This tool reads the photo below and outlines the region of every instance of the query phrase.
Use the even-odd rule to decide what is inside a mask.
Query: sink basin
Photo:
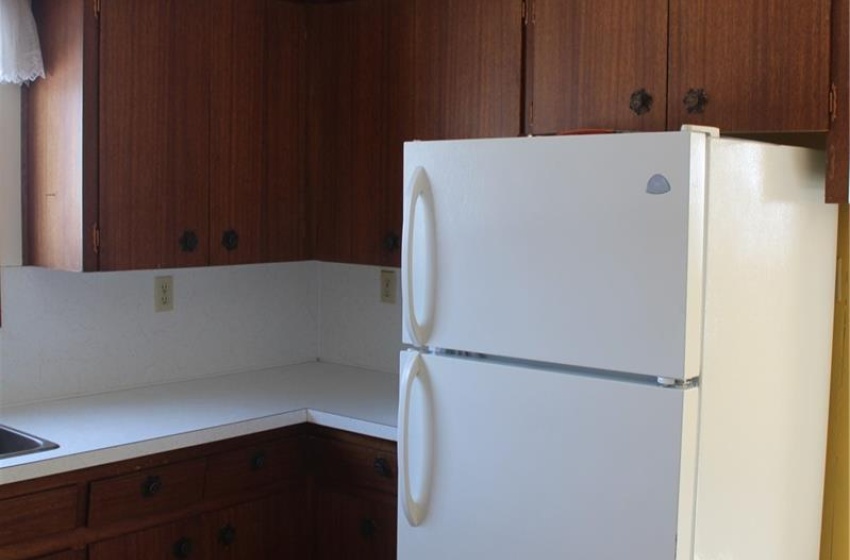
[[[0,424],[0,459],[31,453],[58,448],[59,445],[50,441],[20,431]]]

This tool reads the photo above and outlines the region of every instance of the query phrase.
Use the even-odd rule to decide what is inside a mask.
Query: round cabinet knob
[[[376,533],[378,527],[374,520],[366,518],[361,521],[360,528],[360,534],[365,538],[369,538],[373,537]]]
[[[259,451],[253,455],[250,462],[252,470],[258,470],[263,468],[266,464],[266,455],[264,451]]]
[[[185,230],[178,240],[180,248],[184,252],[193,252],[197,248],[198,244],[198,238],[195,232],[191,230]]]
[[[238,247],[239,239],[239,235],[235,230],[231,229],[223,232],[222,239],[221,243],[226,250],[230,251],[234,250]]]
[[[642,88],[635,91],[631,94],[629,106],[631,111],[635,114],[639,116],[649,112],[651,109],[653,101],[652,96],[646,89]]]
[[[142,494],[144,498],[152,497],[159,493],[162,487],[162,483],[159,476],[148,476],[144,481],[141,486]]]
[[[184,537],[175,542],[172,549],[174,557],[179,558],[190,558],[193,548],[192,540]]]
[[[385,235],[383,242],[383,246],[386,251],[394,251],[400,249],[400,239],[399,235],[394,232],[390,232]]]
[[[220,529],[218,533],[218,539],[220,543],[224,546],[228,546],[235,542],[236,536],[236,529],[232,525],[228,524]]]
[[[375,459],[373,466],[378,475],[384,478],[391,478],[393,474],[392,468],[391,467],[386,459],[380,457]]]
[[[708,97],[704,89],[697,89],[693,88],[688,90],[683,99],[684,104],[688,114],[703,113],[708,102]]]

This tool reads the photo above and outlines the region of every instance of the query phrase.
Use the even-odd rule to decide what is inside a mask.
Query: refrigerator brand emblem
[[[668,180],[662,174],[655,174],[648,180],[647,184],[646,193],[657,195],[667,193],[671,190],[671,186]]]

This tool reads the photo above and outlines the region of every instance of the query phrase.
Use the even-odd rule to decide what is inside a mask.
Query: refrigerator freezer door
[[[695,421],[697,389],[673,389],[487,362],[420,354],[410,351],[401,353],[402,372],[413,382],[409,400],[402,382],[399,436],[400,466],[398,536],[398,557],[403,560],[468,559],[512,560],[522,558],[541,560],[569,558],[665,560],[689,556],[695,447]]]
[[[698,133],[664,133],[430,142],[414,142],[405,144],[405,226],[402,261],[405,342],[419,346],[459,350],[553,363],[682,379],[698,376],[700,345],[705,137]]]

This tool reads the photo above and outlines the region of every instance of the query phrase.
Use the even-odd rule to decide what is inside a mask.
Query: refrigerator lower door
[[[659,560],[689,557],[691,550],[696,428],[697,389],[666,388],[594,377],[409,352],[403,352],[399,436],[399,485],[398,560],[471,559],[530,559]]]

